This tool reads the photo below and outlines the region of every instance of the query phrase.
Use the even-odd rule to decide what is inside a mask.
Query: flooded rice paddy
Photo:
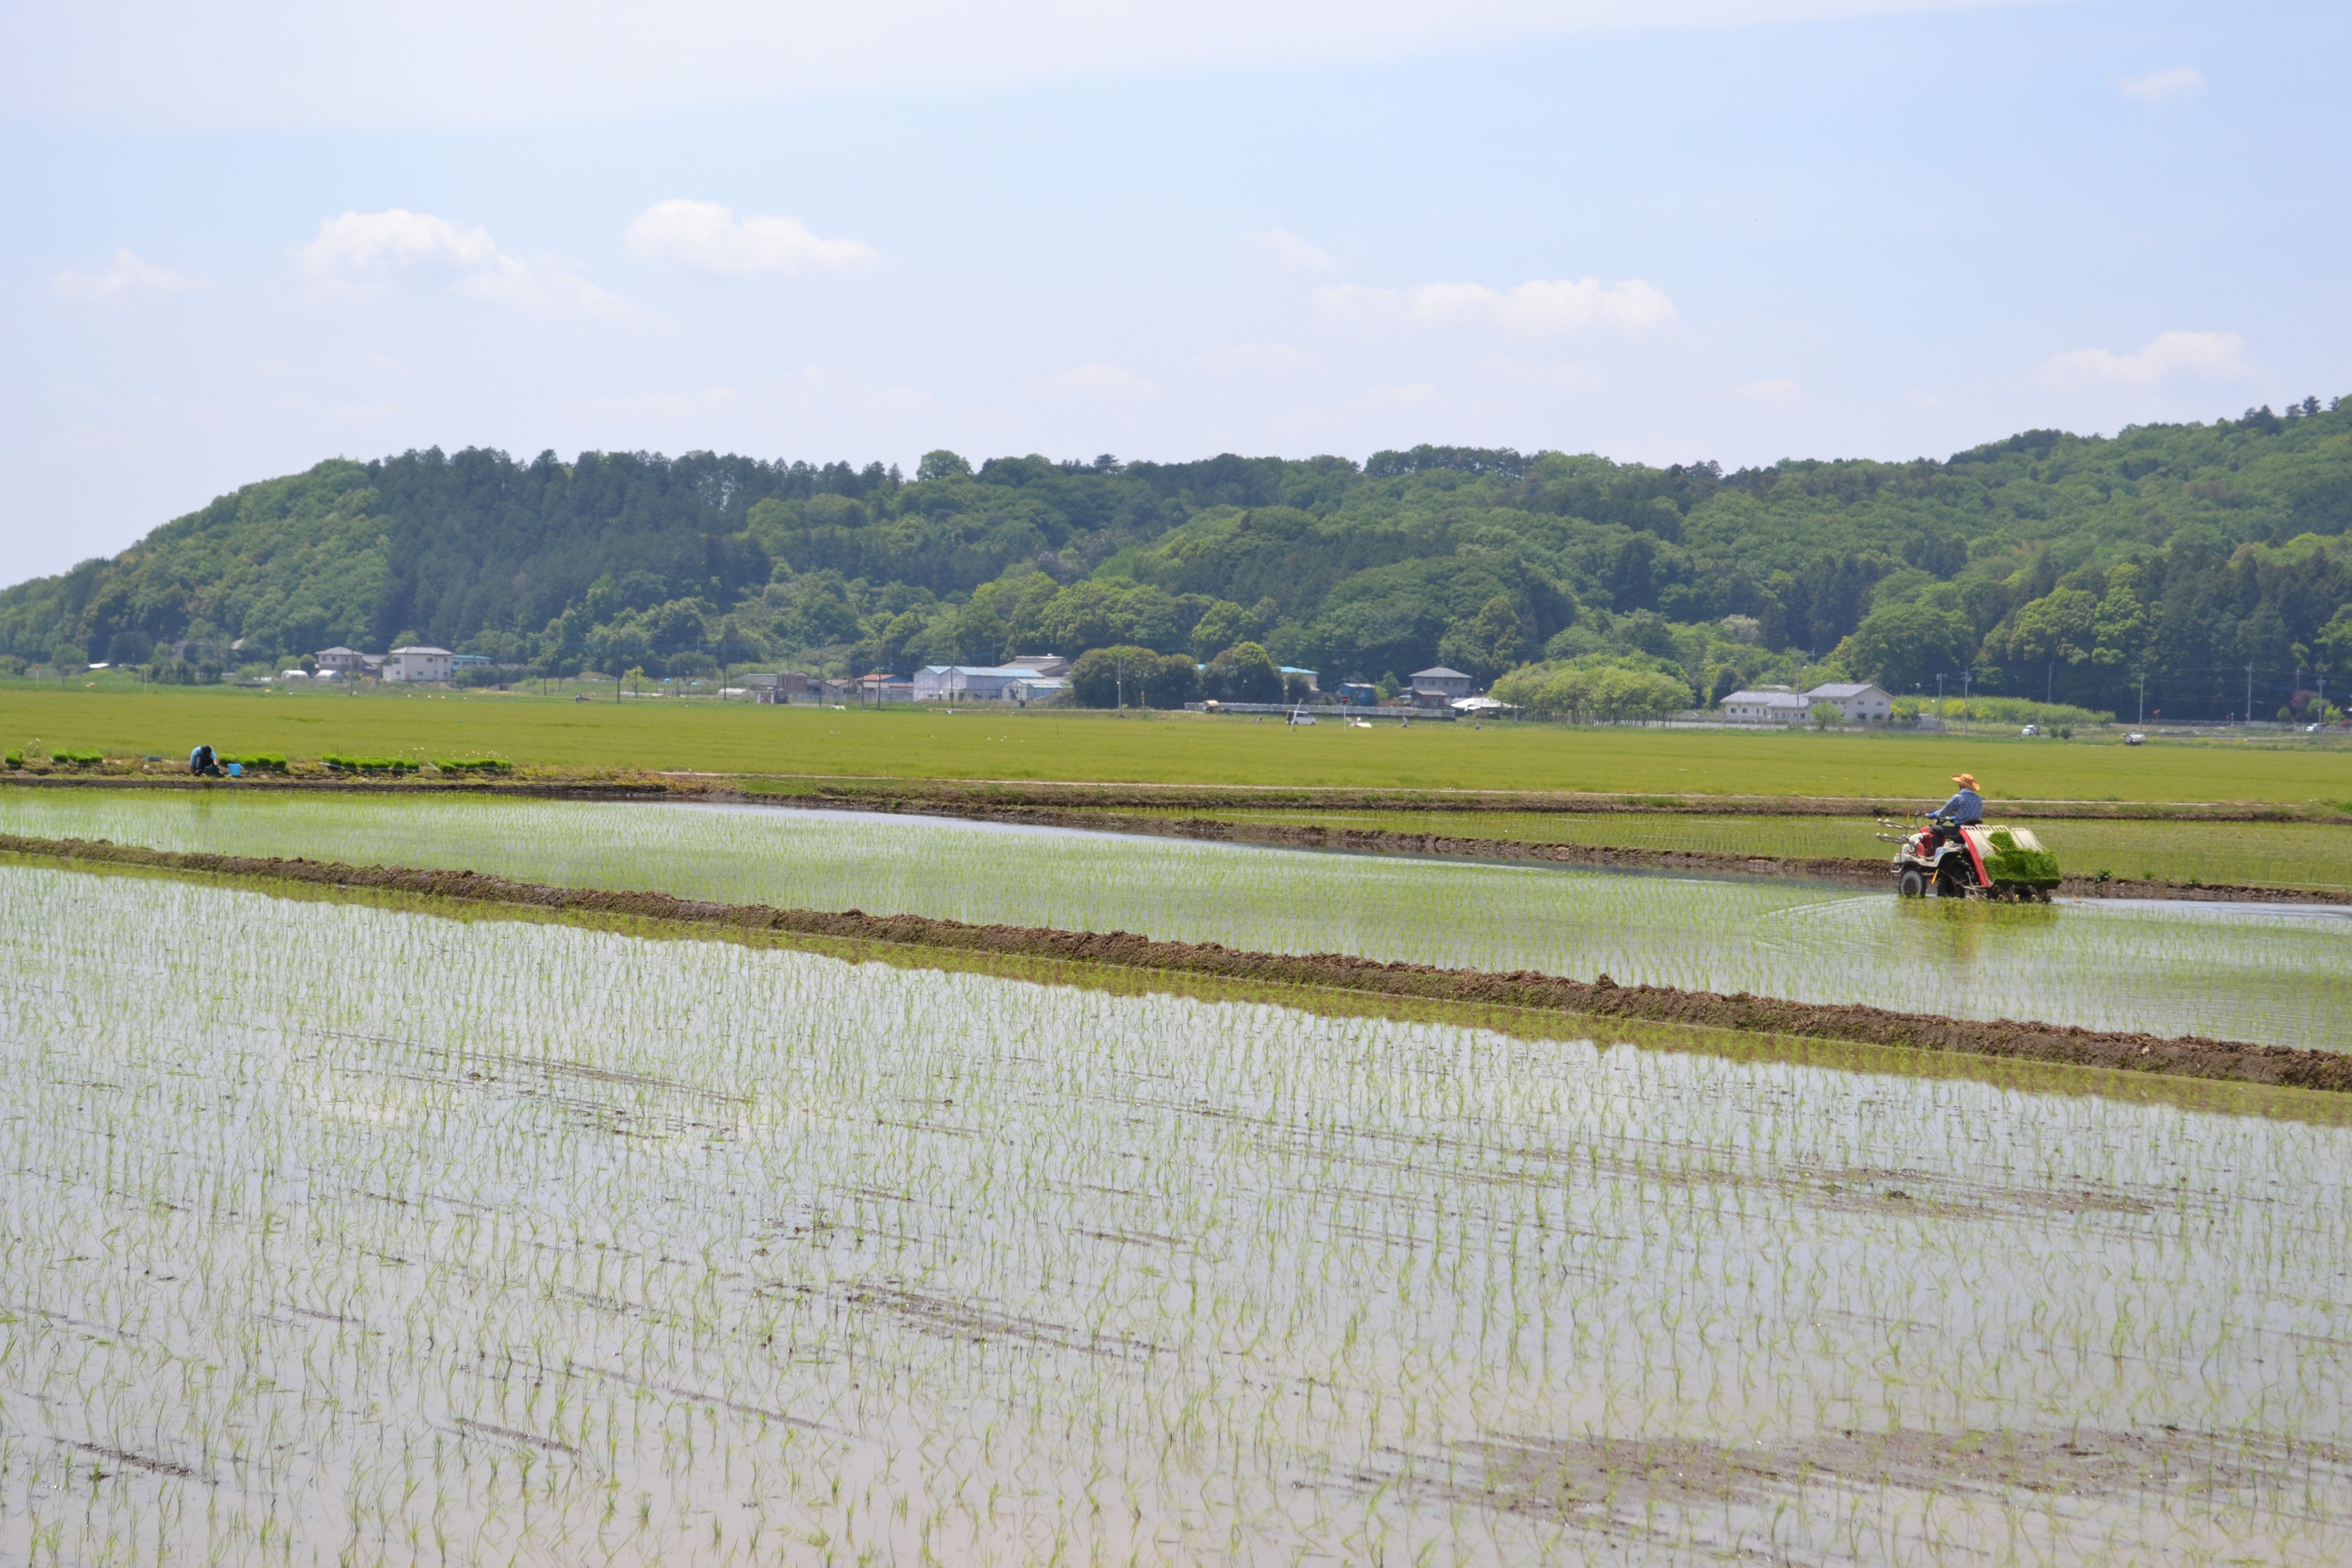
[[[516,918],[455,919],[140,876],[0,866],[0,1560],[13,1563],[2333,1563],[2352,1551],[2352,1129],[1707,1056],[887,967],[726,941],[648,939]],[[665,812],[663,831],[738,833],[740,819]],[[511,816],[541,874],[562,846]],[[1003,842],[911,831],[866,845]]]
[[[1885,861],[1893,851],[1876,836],[1885,830],[1873,819],[1797,816],[1713,816],[1664,812],[1581,813],[1454,811],[1214,811],[1160,810],[1149,814],[1172,817],[1210,815],[1236,821],[1379,831],[1722,854]],[[2268,822],[2110,821],[2032,818],[1997,814],[1996,820],[2032,826],[2057,852],[2064,870],[2083,874],[2298,888],[2352,888],[2352,822]]]
[[[659,891],[691,898],[1143,934],[1265,950],[1346,952],[1377,958],[1566,975],[1990,1019],[2002,1017],[2323,1049],[2341,1049],[2352,1012],[2352,910],[2090,903],[2048,906],[1943,905],[1819,885],[1343,855],[916,818],[757,808],[351,797],[0,791],[0,831],[203,851],[454,868],[559,884]]]

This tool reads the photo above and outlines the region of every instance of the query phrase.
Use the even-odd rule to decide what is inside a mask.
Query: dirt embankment
[[[2339,1092],[2352,1092],[2352,1055],[2193,1037],[2170,1038],[2032,1022],[1971,1020],[1849,1005],[1811,1004],[1758,996],[1616,984],[1605,974],[1591,983],[1531,971],[1499,973],[1374,960],[1343,954],[1286,955],[1154,939],[1139,935],[970,924],[923,917],[709,904],[657,894],[566,888],[511,882],[471,873],[164,852],[95,841],[0,836],[0,852],[71,862],[116,864],[722,926],[1008,955],[1443,1001],[1508,1006],[1565,1013],[2272,1084]]]
[[[0,773],[0,783],[30,787],[302,790],[350,792],[446,792],[597,800],[689,798],[948,813],[966,809],[1081,810],[1097,812],[1318,810],[1329,812],[1418,811],[1438,818],[1493,813],[1876,818],[1916,811],[1932,800],[1891,798],[1391,789],[1360,788],[906,779],[869,777],[713,774],[617,768],[581,771],[528,768],[506,779],[420,772],[401,778],[303,771],[288,775],[251,775],[236,781],[197,779],[173,767],[152,771],[17,770]],[[2168,802],[2005,800],[1988,802],[1990,814],[2025,821],[2067,820],[2238,822],[2321,822],[2352,828],[2352,804],[2257,802]]]
[[[963,806],[1216,811],[1307,810],[1334,812],[1410,810],[1443,814],[1522,813],[1876,818],[1918,811],[1934,800],[1889,798],[1613,793],[1509,790],[1428,790],[1305,787],[843,778],[778,776],[733,779],[691,775],[744,788],[752,799],[794,798],[830,804],[891,803],[882,809],[940,810]],[[1988,802],[1989,813],[2031,820],[2321,821],[2352,827],[2352,810],[2325,803],[2108,801],[2005,800]]]

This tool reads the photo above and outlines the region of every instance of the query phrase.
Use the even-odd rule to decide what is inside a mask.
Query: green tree
[[[1209,663],[1202,687],[1220,701],[1272,704],[1284,700],[1281,672],[1261,643],[1243,642],[1225,650]]]
[[[2332,619],[2317,635],[2317,644],[2328,653],[2335,669],[2352,674],[2352,602],[2338,608]]]
[[[1197,699],[1201,687],[1200,669],[1189,653],[1156,654],[1143,672],[1143,701],[1153,708],[1174,710]]]
[[[972,471],[970,464],[959,455],[948,449],[937,449],[923,455],[919,463],[916,477],[918,482],[971,476]]]
[[[2095,664],[2136,675],[2144,669],[2153,631],[2146,608],[2133,590],[2139,572],[2126,564],[2109,574],[2109,587],[2093,614],[2094,645],[2091,657]]]
[[[1198,660],[1205,663],[1225,649],[1247,639],[1255,630],[1252,613],[1242,605],[1228,600],[1213,600],[1202,612],[1192,629],[1190,641],[1191,650]]]
[[[1069,694],[1076,706],[1095,708],[1145,706],[1146,678],[1159,673],[1162,656],[1151,650],[1132,645],[1097,648],[1087,651],[1074,663],[1069,679]]]
[[[1496,594],[1487,600],[1472,621],[1454,623],[1439,642],[1438,662],[1483,679],[1490,678],[1519,663],[1526,648],[1520,621],[1508,595]]]
[[[2082,589],[2060,588],[2024,605],[1987,638],[1986,650],[2002,662],[2030,666],[2055,661],[2074,664],[2087,659],[2096,645],[2099,598]]]
[[[1977,638],[1964,615],[1914,601],[1875,611],[1837,647],[1832,660],[1857,679],[1875,682],[1891,691],[1906,692],[1932,682],[1938,674],[1956,677],[1969,665]]]
[[[803,647],[829,646],[854,640],[861,634],[860,620],[837,573],[824,570],[800,580],[789,623],[789,633]]]

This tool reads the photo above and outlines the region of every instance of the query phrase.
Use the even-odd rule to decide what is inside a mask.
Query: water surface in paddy
[[[1144,934],[1259,949],[1346,952],[1379,958],[1550,973],[1990,1019],[2002,1017],[2336,1049],[2352,1009],[2352,924],[2340,911],[2092,903],[2042,906],[1940,904],[1814,885],[1332,854],[911,817],[771,808],[358,797],[0,790],[0,830],[38,836],[79,836],[173,849],[456,868],[557,884],[661,891],[692,898]]]
[[[713,1564],[1145,1563],[1501,1564],[2344,1563],[2352,1545],[2352,1129],[1925,1078],[1612,1046],[1605,1019],[1588,1042],[888,966],[722,941],[659,940],[525,919],[451,920],[353,901],[0,865],[0,1212],[34,1217],[0,1247],[0,1562]]]

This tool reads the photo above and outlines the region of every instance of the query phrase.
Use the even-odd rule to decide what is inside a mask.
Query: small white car
[[[2126,746],[2139,746],[2146,743],[2147,737],[2144,733],[2135,731],[2126,735],[2124,741]]]
[[[2028,725],[2022,727],[2021,735],[2025,737],[2034,737],[2040,735],[2039,726]]]

